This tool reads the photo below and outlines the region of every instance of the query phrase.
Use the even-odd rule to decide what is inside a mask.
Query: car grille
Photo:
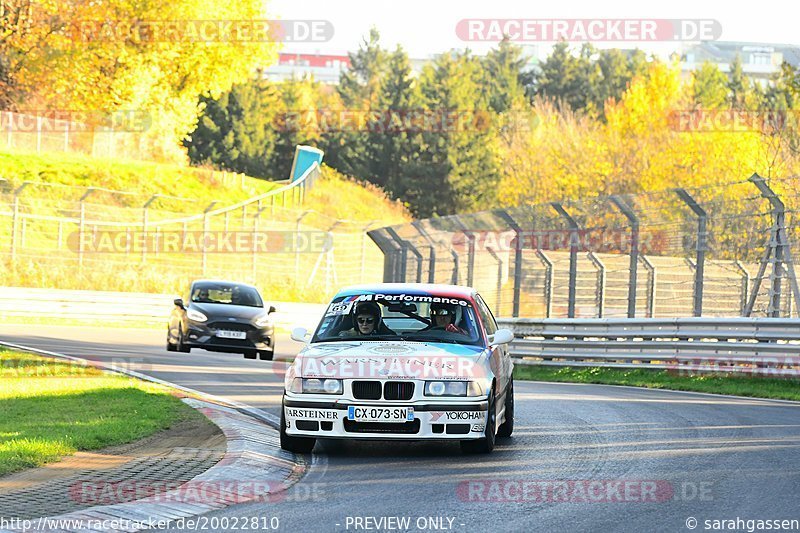
[[[367,422],[355,422],[348,419],[343,420],[345,432],[356,433],[383,433],[406,434],[415,434],[419,432],[420,426],[420,420],[416,419],[412,421],[401,423]]]
[[[214,322],[207,325],[211,330],[243,331],[249,332],[256,328],[252,326],[247,324],[238,323],[234,322]]]
[[[381,398],[381,384],[377,381],[354,381],[352,384],[353,397],[356,399],[363,399],[376,400]]]
[[[384,384],[384,399],[389,400],[409,400],[412,398],[414,391],[414,383],[406,381],[389,381]]]

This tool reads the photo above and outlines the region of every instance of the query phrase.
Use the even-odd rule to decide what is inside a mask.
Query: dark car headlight
[[[269,314],[261,315],[255,319],[254,323],[257,327],[262,328],[272,325],[272,319]]]
[[[196,310],[192,309],[188,309],[186,313],[187,318],[193,321],[198,322],[206,322],[208,319],[206,315]]]

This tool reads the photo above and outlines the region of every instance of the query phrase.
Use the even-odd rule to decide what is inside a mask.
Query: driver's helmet
[[[430,318],[433,323],[435,317],[440,316],[448,316],[448,324],[455,324],[457,309],[455,305],[442,303],[433,303],[430,307]]]
[[[358,316],[366,314],[370,315],[374,318],[375,322],[373,331],[377,332],[380,326],[381,314],[380,306],[374,302],[360,302],[355,308],[353,315],[353,326],[357,329],[356,321]]]

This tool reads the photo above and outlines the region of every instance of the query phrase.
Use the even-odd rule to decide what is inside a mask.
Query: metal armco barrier
[[[732,372],[746,374],[791,377],[800,377],[800,319],[740,318],[614,319],[551,319],[503,318],[498,320],[499,327],[513,330],[516,337],[511,346],[511,354],[516,364],[550,366],[631,368],[664,369],[693,372]]]

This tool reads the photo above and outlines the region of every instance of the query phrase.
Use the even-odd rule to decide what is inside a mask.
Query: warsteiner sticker
[[[339,413],[336,411],[326,411],[314,409],[307,409],[286,407],[286,415],[295,418],[315,420],[339,420]]]

